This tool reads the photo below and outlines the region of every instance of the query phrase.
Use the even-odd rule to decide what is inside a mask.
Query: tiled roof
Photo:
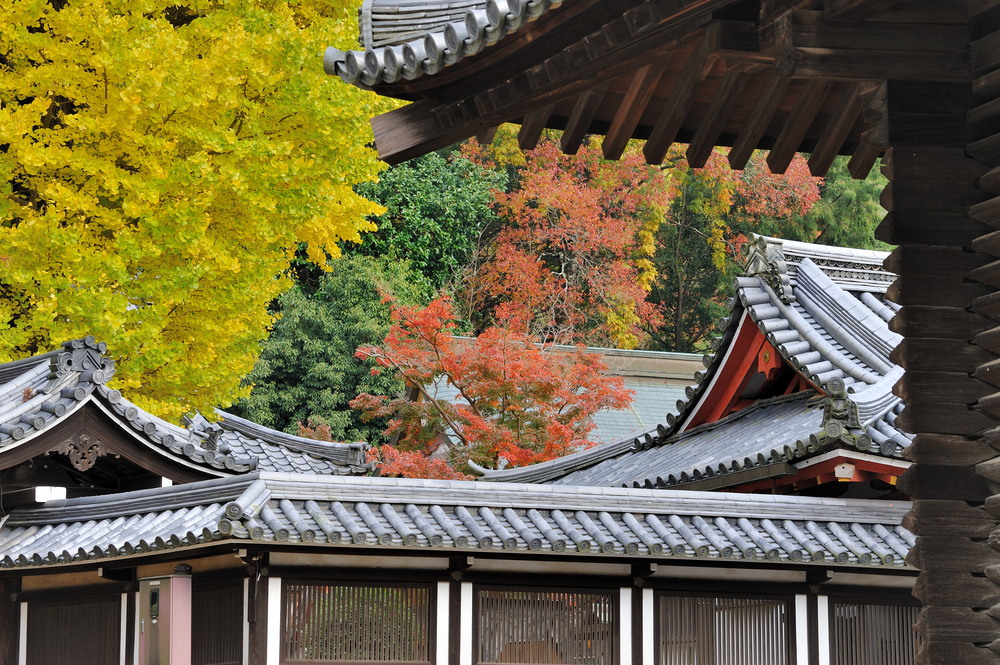
[[[822,431],[824,409],[811,392],[783,398],[761,401],[722,420],[684,432],[659,445],[645,442],[625,455],[609,459],[590,467],[569,473],[552,482],[567,485],[594,485],[667,487],[799,459],[828,447],[828,438]]]
[[[105,355],[106,345],[89,337],[65,343],[59,351],[0,365],[0,378],[6,382],[0,387],[0,456],[33,440],[89,405],[108,415],[122,430],[123,436],[174,462],[217,476],[248,472],[254,470],[341,474],[367,472],[371,467],[365,460],[365,444],[324,443],[276,432],[224,413],[218,422],[212,423],[200,416],[190,419],[185,428],[174,425],[140,408],[106,385],[116,372],[114,360]]]
[[[786,446],[793,450],[814,438],[898,459],[913,438],[894,426],[903,404],[891,391],[903,371],[888,358],[900,338],[887,327],[897,307],[881,298],[895,276],[881,268],[886,252],[830,247],[756,236],[749,245],[746,275],[737,279],[732,313],[722,336],[716,342],[716,352],[705,357],[706,370],[695,375],[696,384],[686,388],[685,398],[661,422],[637,434],[572,455],[528,467],[504,470],[481,470],[486,480],[513,482],[561,482],[670,486],[692,481],[695,470],[703,477],[707,469],[747,469],[743,453],[738,455],[715,442],[722,434],[704,435],[700,429],[679,434],[707,394],[742,326],[757,326],[794,369],[813,385],[823,389],[829,399],[810,408],[811,418],[802,414],[799,431],[785,431],[784,424],[774,424],[776,438],[768,447],[753,439],[744,443],[742,430],[755,416],[739,413],[716,426],[740,428],[729,435],[733,452],[760,444],[759,456],[779,461]],[[596,472],[584,471],[599,466],[616,471],[603,483]],[[672,462],[655,473],[648,465],[654,456]],[[673,451],[650,454],[641,451],[661,447]],[[805,455],[824,447],[806,445]],[[782,454],[772,457],[771,448]],[[683,438],[685,445],[674,448]]]
[[[763,564],[818,563],[824,566],[905,569],[904,558],[915,538],[900,525],[909,504],[902,502],[632,489],[570,487],[357,477],[328,477],[256,472],[248,475],[115,495],[50,502],[41,508],[13,511],[0,526],[0,568],[38,567],[136,555],[226,540],[322,546],[326,552],[355,548],[384,548],[390,551],[439,550],[443,552],[572,555],[716,561],[745,560]]]
[[[361,40],[366,49],[345,52],[329,47],[324,56],[324,67],[328,74],[338,75],[346,82],[365,86],[414,79],[426,74],[434,74],[467,57],[474,55],[530,22],[562,4],[562,0],[490,0],[486,1],[454,0],[409,2],[405,0],[380,1],[364,0],[361,11]]]
[[[599,443],[606,443],[620,440],[638,432],[642,432],[660,422],[669,414],[677,414],[677,402],[685,397],[685,388],[683,384],[669,384],[661,378],[645,376],[630,376],[626,375],[622,377],[625,389],[633,391],[633,399],[629,407],[624,409],[607,409],[599,411],[593,416],[594,428],[588,435],[589,440]],[[430,389],[434,397],[447,402],[464,403],[464,399],[457,388],[442,377]],[[624,373],[611,369],[607,374],[618,375]],[[693,354],[671,354],[677,356],[688,356],[697,359]],[[691,374],[686,379],[691,381]],[[653,354],[658,352],[647,352]],[[690,362],[689,358],[684,360]]]

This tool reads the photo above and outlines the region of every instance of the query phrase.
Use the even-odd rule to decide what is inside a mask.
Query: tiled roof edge
[[[467,57],[474,55],[562,4],[562,0],[511,0],[507,2],[486,2],[483,9],[468,9],[462,21],[451,21],[418,37],[399,44],[373,47],[363,50],[344,51],[330,47],[324,53],[324,69],[330,75],[338,75],[347,83],[364,87],[395,82],[401,79],[412,80],[424,75],[433,75]],[[370,42],[371,37],[363,34],[361,40]]]
[[[115,494],[50,501],[38,508],[15,509],[7,517],[3,527],[26,526],[58,522],[65,523],[182,508],[188,506],[223,502],[237,498],[259,479],[259,473],[231,476],[167,487],[160,487]]]
[[[278,446],[290,449],[316,457],[329,459],[342,464],[373,468],[372,464],[365,461],[365,452],[370,445],[365,442],[329,442],[302,437],[275,430],[218,409],[216,411],[221,417],[220,423],[224,427]]]
[[[703,354],[704,370],[696,372],[694,376],[695,383],[685,388],[685,399],[677,401],[677,413],[668,413],[663,421],[648,429],[633,433],[617,441],[597,445],[589,449],[537,464],[512,469],[494,470],[477,467],[472,470],[482,476],[482,481],[497,482],[547,482],[566,475],[581,468],[588,467],[641,446],[648,446],[665,440],[675,434],[699,401],[721,363],[718,353]],[[729,299],[730,314],[721,320],[723,332],[711,342],[714,349],[728,349],[730,343],[736,334],[743,314],[743,306],[737,298]]]

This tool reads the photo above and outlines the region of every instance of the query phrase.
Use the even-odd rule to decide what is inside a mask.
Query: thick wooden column
[[[1000,197],[1000,180],[990,173],[1000,162],[999,126],[994,119],[985,123],[974,121],[978,109],[988,100],[971,84],[890,83],[887,88],[889,152],[885,169],[890,178],[884,205],[890,211],[879,230],[879,238],[898,245],[886,265],[900,275],[889,296],[903,306],[891,327],[906,337],[894,357],[907,371],[895,391],[907,401],[901,424],[917,435],[908,455],[916,464],[904,475],[900,486],[916,500],[905,524],[919,536],[909,560],[921,570],[914,594],[925,604],[916,627],[924,640],[916,663],[1000,663],[1000,553],[994,547],[999,512],[991,495],[998,491],[1000,434],[1000,381],[992,372],[1000,352],[1000,279],[993,278],[1000,247],[989,241],[1000,226]],[[975,52],[977,17],[970,19],[970,52]],[[973,77],[981,75],[985,63],[973,58]]]
[[[970,277],[991,291],[973,301],[974,311],[993,320],[994,325],[975,339],[978,346],[995,356],[1000,354],[1000,238],[1000,1],[991,0],[973,4],[975,10],[970,19],[970,61],[973,75],[972,90],[976,97],[976,104],[966,115],[973,136],[966,152],[987,170],[975,182],[983,200],[970,208],[970,216],[988,227],[971,245],[974,250],[990,259],[989,263],[974,270]],[[990,457],[977,463],[977,471],[994,495],[986,500],[986,509],[993,518],[1000,518],[1000,456],[1000,426],[985,430],[982,441],[991,451]],[[1000,361],[990,357],[981,362],[973,374],[990,387],[989,393],[978,401],[977,408],[995,419],[1000,418]],[[986,613],[1000,621],[1000,556],[993,554],[993,562],[984,569],[988,579],[994,584],[991,596],[992,605]],[[994,550],[1000,552],[1000,532],[995,528],[987,540]],[[1000,634],[987,647],[1000,658]]]

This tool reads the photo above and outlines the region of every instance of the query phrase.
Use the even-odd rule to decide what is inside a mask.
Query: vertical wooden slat
[[[288,660],[363,661],[399,662],[425,662],[430,660],[430,593],[428,587],[402,587],[386,585],[346,585],[288,584],[286,588],[287,609],[284,619],[286,642],[283,652]]]
[[[119,662],[121,637],[121,599],[119,595],[114,596],[63,601],[47,601],[29,602],[28,607],[27,640],[27,665],[48,665],[71,662],[75,665],[102,665]]]
[[[237,665],[243,662],[243,632],[242,628],[243,610],[243,589],[242,580],[234,580],[228,583],[209,585],[199,584],[194,586],[192,597],[192,665]]]
[[[660,596],[657,629],[657,665],[686,665],[708,663],[715,665],[788,665],[790,653],[787,600],[743,597],[735,598],[704,596],[672,596],[664,594]]]
[[[617,660],[617,633],[614,619],[617,609],[614,594],[531,590],[516,591],[484,588],[477,591],[479,645],[475,649],[474,663],[517,663],[592,662],[611,664]]]

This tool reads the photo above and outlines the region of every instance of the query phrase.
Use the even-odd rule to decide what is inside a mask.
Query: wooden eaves
[[[1000,2],[992,0],[749,0],[568,1],[511,31],[492,25],[495,43],[448,54],[451,62],[424,58],[390,82],[375,53],[368,68],[358,68],[358,54],[331,54],[327,70],[353,82],[415,103],[373,121],[381,156],[393,163],[487,130],[501,122],[531,119],[521,141],[531,146],[538,126],[566,129],[564,149],[571,152],[584,133],[612,134],[605,147],[612,157],[634,121],[631,137],[653,139],[646,156],[655,163],[670,141],[688,142],[693,164],[708,145],[732,146],[732,165],[741,166],[754,148],[770,149],[769,166],[780,171],[795,150],[809,152],[812,172],[823,174],[833,154],[850,155],[852,174],[863,177],[879,154],[890,182],[881,199],[888,213],[876,236],[897,246],[886,267],[900,276],[888,295],[902,306],[891,325],[904,339],[892,356],[907,371],[894,390],[907,401],[904,421],[916,436],[906,455],[916,463],[900,482],[916,500],[908,522],[919,536],[909,559],[922,569],[915,593],[925,605],[917,626],[923,640],[917,663],[1000,663],[1000,556],[995,545],[1000,524],[1000,176]],[[628,93],[632,82],[656,76],[655,66],[667,62],[652,95]]]
[[[965,23],[950,2],[907,3],[907,10],[857,24],[857,19],[888,3],[750,2],[719,0],[640,2],[567,2],[474,56],[443,64],[460,56],[460,48],[423,61],[427,69],[438,73],[401,81],[370,57],[363,68],[348,67],[348,53],[328,60],[328,69],[378,92],[415,103],[372,119],[379,155],[391,164],[490,130],[502,122],[522,122],[521,147],[534,147],[544,127],[564,130],[562,148],[573,154],[586,134],[601,133],[606,157],[618,158],[630,138],[646,139],[644,151],[649,163],[661,163],[673,141],[688,143],[687,157],[694,166],[702,165],[714,145],[733,146],[729,159],[734,168],[743,168],[755,148],[769,149],[771,170],[784,171],[796,151],[810,153],[810,171],[821,176],[838,153],[852,155],[851,172],[862,177],[888,144],[883,84],[888,79],[951,82],[969,79]]]

